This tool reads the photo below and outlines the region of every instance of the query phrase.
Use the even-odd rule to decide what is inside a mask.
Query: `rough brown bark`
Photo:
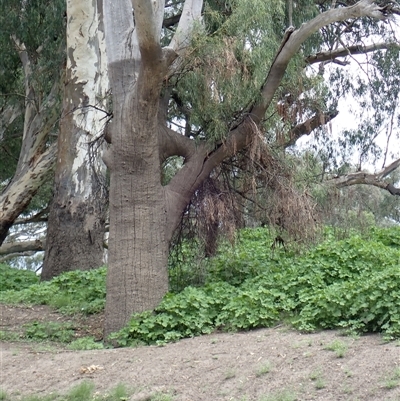
[[[158,139],[158,94],[162,80],[162,54],[158,52],[160,60],[150,60],[149,65],[141,69],[135,91],[127,96],[123,88],[129,85],[134,85],[134,77],[129,77],[114,86],[114,118],[110,129],[112,142],[105,161],[110,169],[110,221],[109,244],[109,269],[107,279],[106,321],[105,336],[125,325],[133,312],[139,312],[154,308],[160,301],[168,289],[167,263],[169,240],[166,225],[167,221],[165,192],[160,180],[161,172]],[[124,71],[129,70],[129,63],[120,62],[112,65],[111,74],[119,75]]]

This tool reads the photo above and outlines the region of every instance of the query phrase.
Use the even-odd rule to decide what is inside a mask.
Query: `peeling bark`
[[[101,157],[101,147],[93,146],[90,154],[90,144],[96,141],[102,135],[104,128],[105,107],[104,103],[108,86],[107,70],[104,35],[100,24],[97,3],[90,0],[67,0],[67,63],[63,110],[58,141],[58,151],[55,175],[54,196],[50,208],[45,258],[41,278],[46,281],[63,272],[78,269],[85,270],[101,266],[103,262],[103,243],[107,195],[104,187],[105,167]]]

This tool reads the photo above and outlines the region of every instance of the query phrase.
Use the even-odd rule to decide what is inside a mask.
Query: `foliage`
[[[84,338],[79,338],[71,342],[68,346],[69,349],[74,350],[87,350],[100,349],[104,349],[104,348],[103,344],[98,342],[92,337],[82,337]]]
[[[39,279],[37,275],[32,271],[16,269],[4,264],[0,264],[0,291],[15,290],[19,291],[23,289],[28,287],[33,284],[38,283]]]
[[[74,335],[73,327],[70,323],[44,322],[35,321],[24,325],[24,337],[30,340],[37,341],[54,341],[58,342],[67,343],[71,341]]]
[[[362,234],[354,232],[349,238],[337,240],[333,229],[326,229],[324,242],[300,254],[292,251],[290,242],[284,247],[273,247],[274,235],[265,228],[243,230],[238,234],[234,248],[228,243],[222,244],[216,257],[204,260],[203,287],[188,286],[179,292],[167,294],[155,311],[136,314],[125,328],[111,337],[121,345],[162,343],[212,332],[217,329],[224,330],[246,330],[259,327],[269,327],[284,321],[303,331],[338,328],[351,332],[383,332],[388,339],[400,337],[399,281],[400,265],[400,227],[382,228],[375,227]],[[100,311],[104,305],[106,268],[90,271],[77,271],[66,273],[50,281],[32,285],[20,291],[3,291],[0,295],[0,302],[41,303],[59,307],[63,311],[71,313],[81,311],[89,313]],[[25,333],[32,338],[43,339],[57,336],[56,331],[67,333],[68,328],[59,329],[36,322],[25,328]],[[81,349],[90,349],[98,346],[92,339],[87,338],[74,341],[72,346]],[[192,261],[189,257],[183,263],[188,279]],[[192,247],[187,246],[187,256],[197,256]],[[57,341],[72,341],[62,338]]]
[[[105,285],[106,267],[87,271],[82,271],[78,270],[65,273],[57,277],[50,281],[32,285],[21,291],[3,291],[0,295],[0,302],[17,303],[38,304],[49,305],[55,307],[61,311],[67,313],[96,313],[100,311],[104,308],[105,298]]]
[[[235,249],[223,248],[223,255],[218,256],[214,265],[210,263],[208,283],[200,288],[189,287],[177,294],[168,294],[155,311],[134,315],[129,325],[111,337],[122,345],[141,342],[146,344],[169,341],[210,332],[218,328],[228,330],[245,330],[258,327],[269,327],[283,320],[304,331],[337,328],[360,332],[383,332],[387,338],[400,337],[400,311],[398,307],[400,290],[399,271],[400,250],[395,244],[400,235],[400,229],[396,227],[388,229],[372,229],[365,237],[357,234],[343,240],[336,240],[328,229],[324,243],[301,255],[296,255],[279,250],[271,250],[269,243],[265,244],[265,229],[245,230]],[[218,257],[233,262],[229,267],[218,262]],[[252,235],[262,240],[252,244]],[[233,270],[233,275],[225,275],[230,266]],[[222,276],[231,282],[221,281]]]

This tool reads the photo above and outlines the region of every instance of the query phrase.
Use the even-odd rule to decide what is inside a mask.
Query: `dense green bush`
[[[32,271],[22,270],[16,269],[4,264],[0,264],[0,291],[15,290],[20,290],[28,287],[33,284],[38,282],[39,280],[38,276]]]
[[[366,236],[355,235],[339,242],[328,232],[326,241],[302,255],[295,255],[279,250],[271,251],[271,237],[261,229],[243,231],[236,248],[224,248],[224,253],[210,262],[207,272],[208,285],[200,288],[187,288],[179,294],[169,294],[155,311],[135,315],[127,327],[112,337],[123,345],[138,342],[151,343],[168,341],[209,332],[216,328],[232,330],[271,326],[283,320],[304,331],[309,331],[325,328],[340,328],[360,332],[374,331],[383,332],[387,338],[400,337],[400,248],[397,244],[400,237],[400,228],[374,229]]]
[[[100,311],[104,308],[105,300],[105,285],[106,267],[85,271],[78,270],[65,273],[55,278],[50,281],[34,284],[20,291],[5,291],[0,293],[0,302],[15,303],[38,304],[50,305],[64,312],[71,313],[81,312],[86,313],[95,313]]]
[[[324,242],[300,254],[279,247],[271,248],[273,238],[267,229],[241,230],[234,248],[227,243],[221,246],[216,257],[202,262],[201,277],[191,265],[190,258],[182,259],[181,264],[172,267],[171,276],[178,286],[179,272],[184,272],[180,285],[204,282],[202,286],[189,285],[181,291],[167,294],[155,311],[136,314],[124,329],[112,336],[119,345],[162,343],[211,332],[215,330],[245,330],[258,327],[268,327],[283,321],[303,331],[339,328],[350,331],[365,332],[382,332],[388,338],[400,338],[400,227],[384,229],[373,228],[362,235],[355,233],[347,239],[337,240],[331,229],[327,230]],[[20,291],[0,291],[0,302],[14,302],[48,304],[67,312],[83,311],[89,313],[101,311],[104,307],[106,268],[96,270],[71,272],[63,274],[49,282],[34,284]],[[196,259],[194,248],[187,246],[187,255]]]

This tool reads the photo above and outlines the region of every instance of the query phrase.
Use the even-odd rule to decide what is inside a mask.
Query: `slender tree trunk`
[[[58,156],[55,175],[54,195],[49,214],[46,248],[42,279],[47,280],[66,271],[78,269],[85,270],[98,267],[103,263],[103,243],[107,195],[104,187],[105,181],[105,167],[101,157],[101,148],[97,141],[102,134],[105,123],[104,101],[108,87],[108,81],[102,25],[99,25],[99,10],[96,3],[88,0],[67,0],[67,68],[62,119],[58,141]]]
[[[11,182],[0,194],[0,246],[4,241],[8,234],[9,229],[21,213],[25,210],[40,187],[49,177],[50,173],[54,167],[56,159],[57,145],[54,143],[47,147],[49,133],[53,131],[58,118],[59,100],[59,81],[55,82],[50,92],[42,102],[38,101],[32,83],[32,63],[24,44],[14,37],[14,41],[21,61],[24,73],[25,97],[24,124],[20,154],[16,170]],[[1,137],[6,125],[11,123],[19,112],[15,110],[10,113],[7,121],[1,121],[0,132]]]

